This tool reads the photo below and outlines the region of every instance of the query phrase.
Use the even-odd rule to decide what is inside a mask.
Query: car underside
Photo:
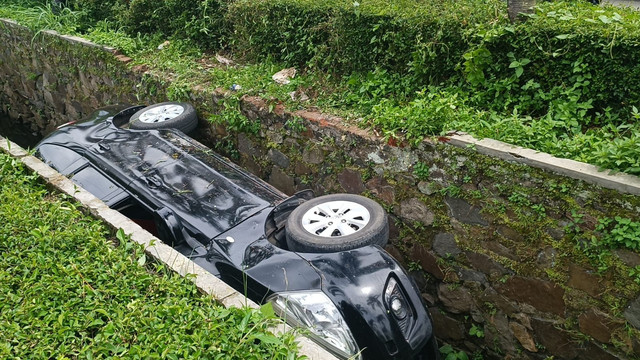
[[[415,284],[402,267],[383,248],[388,240],[388,222],[386,214],[375,201],[356,195],[338,194],[316,197],[309,190],[288,196],[186,135],[198,125],[195,110],[186,103],[163,103],[148,107],[140,106],[131,107],[119,106],[99,110],[83,122],[64,126],[51,134],[36,147],[38,155],[51,166],[195,262],[258,303],[272,303],[276,311],[293,325],[308,328],[313,339],[340,358],[389,359],[439,359],[439,354],[430,318]]]

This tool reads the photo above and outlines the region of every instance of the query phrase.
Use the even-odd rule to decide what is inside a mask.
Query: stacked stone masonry
[[[640,266],[640,254],[622,249],[605,254],[608,267],[598,268],[599,263],[588,257],[589,241],[600,236],[599,220],[618,216],[640,222],[640,199],[636,192],[624,193],[527,165],[482,154],[472,147],[451,145],[469,138],[443,137],[427,140],[413,148],[387,142],[365,130],[346,124],[342,119],[313,111],[291,111],[257,97],[244,96],[240,102],[244,116],[262,125],[259,134],[228,134],[224,128],[201,120],[197,139],[215,146],[217,139],[233,137],[238,156],[235,161],[287,193],[310,188],[319,194],[338,192],[358,193],[377,199],[390,213],[391,239],[387,250],[404,264],[415,279],[431,312],[438,339],[486,359],[640,359],[640,286],[623,272]],[[35,34],[17,24],[5,20],[0,23],[0,89],[1,110],[17,122],[28,123],[32,130],[45,135],[60,124],[78,119],[101,106],[118,103],[150,103],[166,101],[168,83],[162,75],[140,66],[132,67],[129,59],[108,48],[97,47],[85,41],[49,33]],[[219,110],[218,104],[228,94],[223,90],[194,85],[190,100],[197,108],[202,119]],[[293,119],[305,126],[287,127]]]

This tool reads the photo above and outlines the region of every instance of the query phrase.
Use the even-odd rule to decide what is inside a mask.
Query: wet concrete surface
[[[0,135],[11,140],[26,149],[32,148],[41,140],[42,136],[38,133],[30,129],[29,125],[25,124],[18,120],[11,119],[6,113],[0,112]]]

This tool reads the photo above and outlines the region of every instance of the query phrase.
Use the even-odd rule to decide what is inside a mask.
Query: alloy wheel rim
[[[172,119],[180,115],[184,112],[184,107],[180,105],[176,104],[168,104],[155,107],[144,112],[140,115],[139,120],[144,123],[158,123],[167,121]]]
[[[351,235],[361,230],[369,223],[371,215],[369,211],[362,205],[351,201],[331,201],[319,204],[308,210],[302,217],[302,226],[308,232],[314,235],[322,237],[338,237]]]

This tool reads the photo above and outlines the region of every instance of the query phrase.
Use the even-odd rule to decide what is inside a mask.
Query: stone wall
[[[153,98],[151,89],[163,88],[162,83],[141,73],[132,72],[127,64],[132,60],[118,53],[116,49],[99,46],[78,37],[61,35],[54,31],[46,31],[35,34],[27,28],[20,26],[9,20],[0,20],[0,72],[2,76],[0,83],[0,110],[16,121],[26,124],[35,132],[45,134],[54,130],[57,125],[82,118],[97,108],[111,104],[126,103],[151,102]]]
[[[482,359],[640,359],[640,276],[629,275],[640,266],[640,254],[626,250],[599,251],[590,244],[606,235],[600,220],[617,216],[639,222],[640,198],[519,163],[518,156],[510,155],[513,162],[482,154],[473,147],[451,145],[461,139],[455,136],[426,140],[415,148],[388,143],[366,131],[345,125],[342,119],[311,111],[292,112],[258,97],[243,97],[239,102],[244,115],[262,125],[258,134],[229,134],[223,127],[201,120],[198,138],[211,144],[222,144],[216,139],[233,139],[235,161],[289,194],[309,187],[317,193],[344,192],[362,194],[378,200],[390,214],[391,238],[387,250],[412,272],[432,313],[438,338]],[[155,74],[142,67],[130,67],[129,60],[108,49],[98,48],[85,42],[48,33],[37,36],[15,24],[0,21],[0,41],[5,45],[0,52],[1,108],[15,119],[31,123],[32,129],[45,133],[68,120],[75,120],[99,106],[119,102],[153,103],[167,100],[162,74]],[[195,85],[190,95],[203,120],[227,94],[224,90]],[[610,182],[619,180],[602,175]]]

